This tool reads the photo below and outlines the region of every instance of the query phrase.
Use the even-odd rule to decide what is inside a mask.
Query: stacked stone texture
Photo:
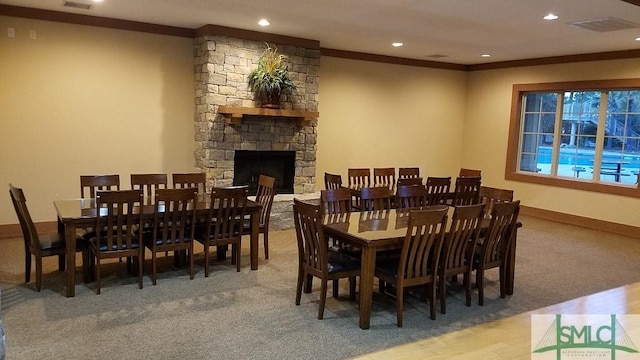
[[[196,109],[195,120],[196,163],[199,170],[207,173],[209,186],[232,186],[234,174],[234,150],[296,150],[294,193],[299,194],[313,192],[315,187],[315,174],[317,139],[317,118],[303,126],[291,118],[269,117],[252,117],[243,119],[239,124],[227,124],[223,116],[218,113],[218,106],[255,107],[254,98],[247,85],[247,75],[257,67],[259,58],[265,48],[265,42],[239,39],[225,36],[204,35],[195,39],[194,52]],[[318,102],[320,54],[319,50],[276,44],[269,44],[287,57],[292,79],[298,88],[296,94],[283,97],[282,107],[288,109],[318,111]]]

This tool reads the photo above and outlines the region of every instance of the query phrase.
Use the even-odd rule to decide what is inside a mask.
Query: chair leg
[[[66,256],[63,254],[59,255],[58,256],[58,270],[62,272],[63,271],[65,270],[66,266]]]
[[[157,283],[157,253],[156,251],[152,251],[152,284],[154,287]]]
[[[442,275],[438,277],[439,282],[440,296],[441,314],[445,314],[446,312],[446,296],[447,284],[446,277],[443,273]]]
[[[191,242],[189,251],[188,252],[189,270],[190,280],[193,280],[194,278],[194,249],[193,242]]]
[[[349,279],[349,283],[350,289],[349,296],[350,300],[355,301],[356,287],[356,277],[352,277],[350,278]]]
[[[313,276],[307,274],[304,283],[304,292],[307,293],[311,293],[312,289],[312,284]]]
[[[42,258],[40,257],[36,257],[36,288],[37,292],[41,292],[42,276]]]
[[[402,328],[403,324],[403,318],[402,314],[403,310],[403,302],[404,288],[396,284],[396,302],[397,322],[397,326]]]
[[[323,319],[324,310],[326,301],[327,289],[327,280],[322,280],[319,309],[318,314],[318,319],[321,320]]]
[[[299,266],[298,273],[297,283],[296,292],[296,296],[295,303],[296,305],[300,305],[302,290],[304,283],[304,279],[306,275],[304,273],[303,269]]]
[[[483,284],[484,274],[482,270],[478,269],[476,273],[476,285],[478,289],[478,304],[483,307],[484,299],[484,286]]]
[[[236,249],[235,253],[236,257],[236,260],[237,272],[240,272],[241,270],[241,247],[240,240],[237,241],[239,241],[237,245],[235,245]]]
[[[471,306],[471,288],[470,279],[471,275],[470,272],[468,272],[464,274],[463,282],[465,290],[466,300],[466,306]]]
[[[384,294],[386,290],[386,285],[384,280],[380,279],[379,280],[379,292],[382,294]]]
[[[336,279],[332,281],[333,289],[333,297],[336,298],[338,297],[339,289],[339,279]]]
[[[204,252],[205,270],[205,277],[209,277],[209,267],[210,257],[209,250],[209,246],[207,242],[205,242],[204,245]]]
[[[435,277],[433,281],[429,284],[428,285],[428,289],[430,296],[430,311],[431,319],[434,320],[436,319],[436,288]]]
[[[31,274],[31,265],[32,257],[30,252],[27,247],[27,249],[25,249],[25,283],[29,283],[30,282]]]
[[[506,283],[505,285],[506,277],[506,267],[504,266],[500,266],[499,269],[500,292],[500,297],[505,299],[506,293]]]
[[[269,255],[268,244],[269,243],[268,238],[268,230],[265,229],[265,232],[263,233],[264,247],[265,259],[269,259]]]
[[[100,267],[101,269],[100,262],[100,258],[96,256],[96,291],[98,295],[101,293],[101,274]]]
[[[144,247],[141,247],[141,250],[139,254],[136,258],[138,265],[138,275],[139,289],[143,289],[143,275],[144,269],[143,271],[144,263]]]

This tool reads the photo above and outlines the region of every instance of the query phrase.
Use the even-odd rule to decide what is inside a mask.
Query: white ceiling
[[[320,47],[414,59],[438,61],[459,64],[475,64],[556,56],[640,49],[640,41],[634,41],[640,34],[640,7],[620,0],[314,0],[104,0],[100,3],[94,3],[89,0],[70,0],[78,3],[93,4],[91,10],[81,10],[61,6],[65,0],[0,0],[3,4],[136,21],[194,29],[210,24],[296,37],[320,41]],[[636,23],[636,28],[604,32],[591,31],[569,25],[574,22],[606,18],[612,17]],[[556,21],[546,21],[541,18],[550,12],[560,16]],[[271,21],[271,26],[264,28],[256,24],[261,17]],[[394,48],[390,44],[396,41],[404,42],[404,47]],[[480,58],[485,53],[491,54],[491,58]],[[432,55],[446,55],[439,59]]]

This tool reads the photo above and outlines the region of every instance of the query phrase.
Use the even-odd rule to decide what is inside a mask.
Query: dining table
[[[73,199],[62,199],[54,200],[54,204],[57,214],[59,235],[65,237],[66,247],[66,272],[65,277],[66,297],[75,297],[76,241],[78,229],[91,228],[95,226],[98,213],[95,198],[75,198]],[[252,270],[258,270],[258,252],[259,221],[261,204],[248,199],[245,213],[250,219],[250,261]],[[208,215],[211,205],[210,194],[198,194],[198,199],[196,203],[196,218],[205,219]],[[137,206],[134,210],[140,213],[145,222],[153,222],[154,205],[144,202],[141,206]],[[85,271],[85,281],[88,281]],[[215,202],[214,208],[218,206]]]
[[[354,212],[341,216],[325,215],[323,219],[323,231],[326,236],[361,249],[361,272],[359,286],[359,325],[361,329],[369,329],[370,323],[376,257],[376,253],[381,250],[401,249],[406,235],[408,220],[408,211],[404,209],[391,209],[374,211]],[[507,295],[513,295],[517,229],[523,225],[518,221],[507,259],[507,275],[505,281]],[[490,218],[484,218],[481,225],[484,229],[489,227]],[[452,218],[455,207],[448,205],[448,219]]]

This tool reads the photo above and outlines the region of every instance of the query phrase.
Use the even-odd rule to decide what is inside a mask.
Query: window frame
[[[598,182],[578,178],[574,179],[563,177],[555,177],[536,173],[522,172],[518,171],[518,161],[520,141],[520,130],[523,119],[522,110],[524,94],[532,92],[546,92],[585,91],[600,91],[634,89],[640,89],[640,79],[613,79],[611,80],[599,80],[520,84],[514,84],[512,91],[509,132],[507,148],[505,171],[505,179],[514,181],[595,192],[623,196],[640,198],[640,185],[631,186],[619,184]]]

